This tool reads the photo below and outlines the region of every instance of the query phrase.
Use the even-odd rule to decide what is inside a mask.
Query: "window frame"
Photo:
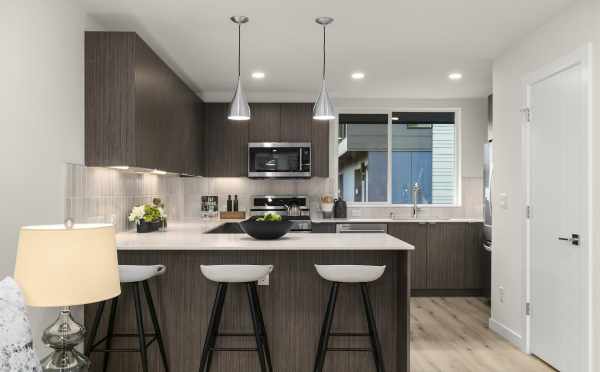
[[[387,130],[388,141],[387,152],[387,200],[380,202],[362,202],[346,201],[349,207],[409,207],[413,204],[396,204],[392,203],[392,155],[393,151],[392,146],[393,129],[392,116],[392,112],[453,112],[455,115],[455,139],[456,157],[455,161],[456,193],[454,203],[450,204],[418,204],[419,207],[434,208],[451,208],[462,207],[462,145],[461,141],[462,137],[462,109],[455,107],[443,107],[431,108],[413,107],[405,108],[386,107],[381,109],[371,108],[360,109],[356,108],[338,108],[338,113],[334,121],[332,141],[334,158],[332,163],[334,174],[333,180],[336,193],[339,188],[339,168],[338,151],[339,113],[350,114],[380,114],[387,113],[388,117]]]

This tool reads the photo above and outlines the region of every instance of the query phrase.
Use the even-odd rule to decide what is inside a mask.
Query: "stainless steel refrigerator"
[[[493,172],[493,148],[491,139],[488,143],[484,144],[484,163],[483,186],[483,211],[484,223],[483,232],[484,248],[491,252],[492,246],[492,195],[491,191]]]

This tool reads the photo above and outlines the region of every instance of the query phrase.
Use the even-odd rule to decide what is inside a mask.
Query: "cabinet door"
[[[329,177],[329,145],[330,141],[329,132],[329,121],[313,121],[312,128],[312,160],[311,158],[312,166],[312,176],[317,177]]]
[[[465,278],[464,287],[467,289],[482,289],[486,287],[485,282],[485,272],[484,267],[485,251],[482,245],[482,233],[483,225],[480,223],[467,223],[465,226]]]
[[[415,250],[411,253],[411,289],[427,289],[427,244],[428,226],[424,223],[392,223],[388,225],[388,234],[389,234],[414,246],[415,246]]]
[[[334,223],[313,223],[312,226],[312,233],[335,233],[336,231],[336,224]]]
[[[248,142],[280,142],[281,122],[281,105],[276,103],[255,103],[250,104],[251,110],[251,118],[248,124]]]
[[[464,287],[465,271],[465,224],[461,223],[430,223],[428,230],[428,248],[427,252],[428,278],[428,289],[461,289]]]
[[[228,104],[224,103],[211,103],[205,105],[206,117],[205,127],[206,145],[206,161],[207,175],[210,177],[238,177],[247,176],[247,160],[248,126],[247,122],[235,121],[231,121],[227,119]]]
[[[311,142],[311,134],[313,121],[312,118],[312,104],[308,103],[283,103],[281,106],[281,142]]]

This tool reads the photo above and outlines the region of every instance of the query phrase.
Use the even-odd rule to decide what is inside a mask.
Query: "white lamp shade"
[[[98,224],[78,224],[69,229],[62,225],[29,226],[21,228],[19,238],[15,272],[15,278],[23,293],[27,304],[31,306],[47,307],[71,306],[97,302],[118,296],[121,292],[119,277],[115,233],[112,225]]]
[[[238,78],[238,82],[236,90],[230,106],[228,118],[230,120],[238,121],[249,120],[251,116],[250,106],[249,105],[246,97],[243,91],[241,80],[242,79]]]
[[[328,94],[326,86],[326,82],[327,81],[323,80],[321,92],[314,106],[313,111],[313,119],[318,120],[331,120],[335,119],[335,109]]]

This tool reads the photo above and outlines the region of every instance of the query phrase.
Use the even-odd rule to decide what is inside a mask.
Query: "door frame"
[[[593,181],[592,177],[593,161],[592,149],[593,105],[592,54],[592,44],[589,43],[570,54],[526,76],[523,80],[523,90],[526,95],[526,111],[531,107],[531,91],[534,84],[575,66],[580,65],[583,69],[587,106],[586,120],[587,144],[587,197],[589,206],[586,212],[587,220],[586,243],[582,247],[587,258],[586,273],[587,280],[585,284],[587,315],[585,320],[584,329],[588,330],[584,338],[587,343],[586,351],[587,371],[591,371],[592,365],[592,288],[593,284],[592,277],[592,259],[593,235],[592,230],[593,218]],[[524,271],[523,282],[524,294],[521,305],[523,317],[524,330],[523,350],[527,353],[531,354],[531,322],[530,315],[527,315],[527,305],[531,300],[531,231],[530,220],[524,212],[525,240],[525,249],[523,253]],[[531,192],[530,187],[531,183],[530,174],[530,117],[524,111],[522,131],[523,165],[522,170],[525,182],[525,208],[529,207]],[[535,216],[535,210],[532,210],[532,215]]]

